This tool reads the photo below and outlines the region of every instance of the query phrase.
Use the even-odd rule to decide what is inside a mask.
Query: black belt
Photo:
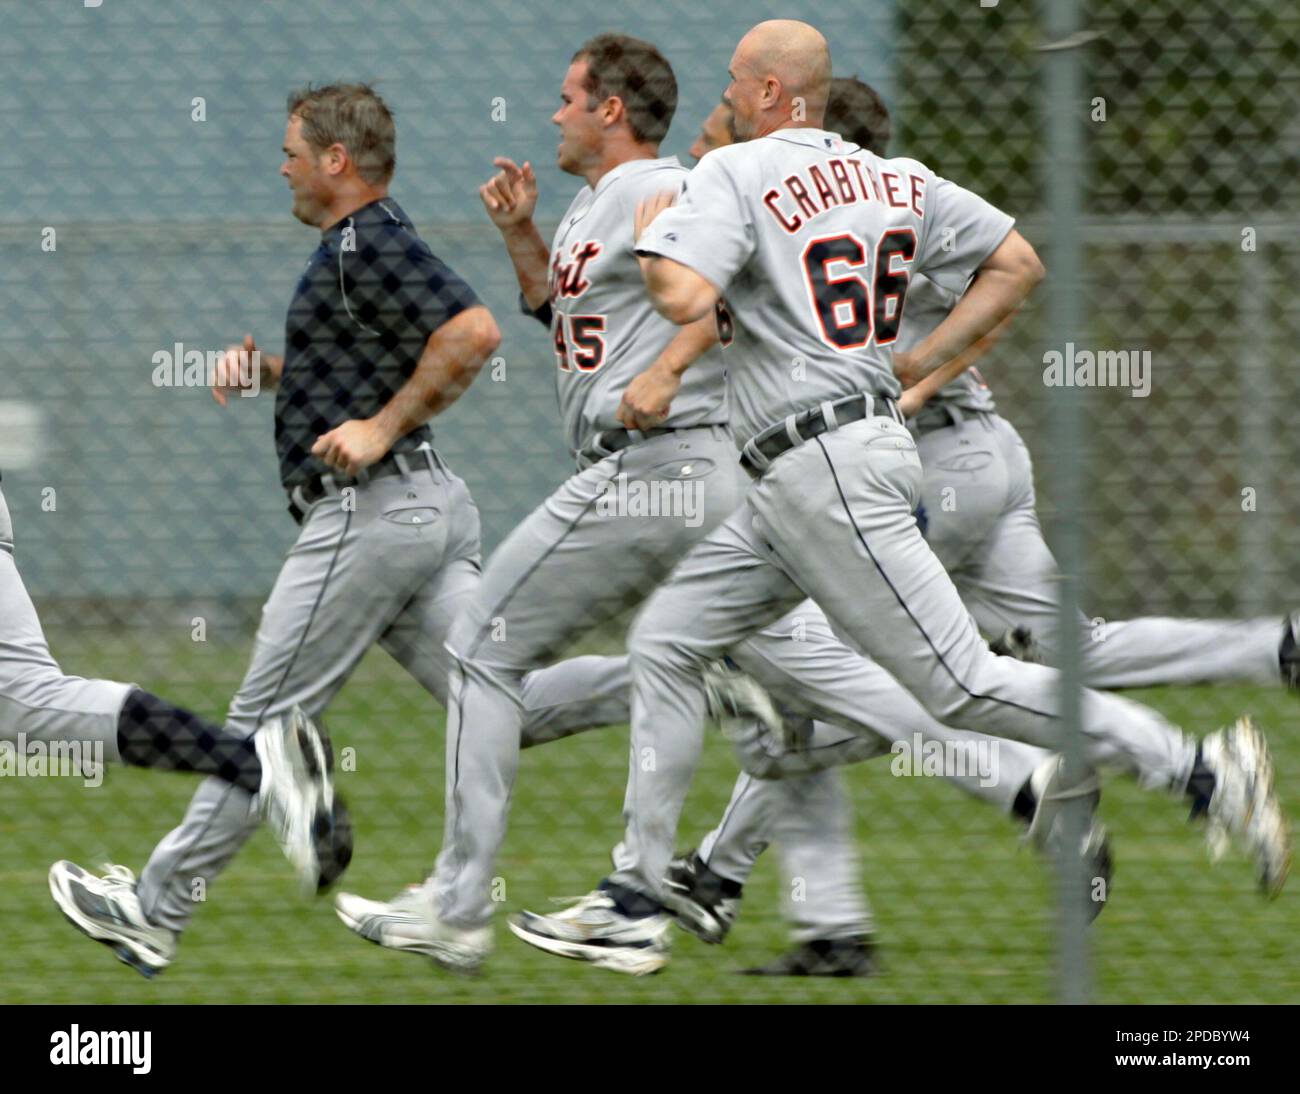
[[[591,463],[595,463],[617,452],[654,437],[681,432],[688,429],[712,428],[713,423],[707,423],[696,426],[669,428],[659,428],[637,431],[630,431],[625,428],[616,428],[598,432],[589,443],[575,454],[578,459],[586,459]]]
[[[740,463],[752,474],[760,474],[780,455],[817,436],[878,414],[885,414],[901,425],[904,421],[895,401],[890,398],[858,394],[815,406],[794,414],[754,436],[744,447]]]
[[[963,412],[945,404],[929,404],[915,415],[911,423],[917,433],[921,434],[961,425],[964,420]]]
[[[301,524],[307,510],[318,501],[332,494],[337,494],[343,489],[404,473],[398,459],[399,453],[390,453],[364,471],[365,478],[348,478],[340,476],[315,474],[300,484],[290,489],[288,511],[297,524]]]

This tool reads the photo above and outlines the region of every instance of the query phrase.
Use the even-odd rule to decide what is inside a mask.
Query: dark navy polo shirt
[[[275,433],[282,483],[290,488],[317,474],[330,473],[330,468],[309,454],[319,436],[348,420],[374,417],[412,375],[430,334],[462,311],[480,302],[469,286],[431,252],[398,204],[386,197],[366,205],[327,230],[299,280],[286,320],[284,367],[276,399]],[[408,451],[433,438],[427,423],[398,440],[391,451]]]

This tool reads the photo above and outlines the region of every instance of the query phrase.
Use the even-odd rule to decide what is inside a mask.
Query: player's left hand
[[[384,428],[372,419],[357,419],[348,421],[319,437],[312,449],[312,454],[328,465],[354,478],[359,471],[376,463],[389,451],[394,440]]]
[[[682,377],[656,364],[634,378],[627,386],[617,413],[618,420],[629,430],[643,430],[653,428],[661,424],[669,414],[671,403],[680,389]]]
[[[648,227],[662,212],[676,203],[677,195],[676,191],[667,190],[657,193],[654,197],[640,201],[637,206],[634,219],[634,240],[638,242]]]

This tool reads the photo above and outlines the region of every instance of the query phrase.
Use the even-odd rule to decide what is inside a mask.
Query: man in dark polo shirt
[[[289,96],[282,174],[289,182],[296,218],[321,230],[321,240],[300,278],[287,314],[284,357],[260,353],[251,335],[228,349],[213,394],[220,404],[259,368],[263,384],[277,387],[275,435],[282,482],[301,530],[266,603],[247,674],[228,711],[226,727],[242,734],[296,705],[314,716],[325,708],[369,648],[377,641],[441,702],[446,700],[448,664],[444,643],[450,623],[480,582],[479,518],[467,488],[432,449],[429,419],[456,401],[500,342],[497,324],[466,283],[432,253],[387,189],[395,166],[395,127],[381,97],[365,84],[306,88]],[[177,937],[190,920],[196,878],[212,881],[257,826],[251,793],[230,783],[210,778],[199,788],[181,825],[163,838],[140,876],[139,906],[152,925]],[[534,675],[524,701],[535,714],[525,731],[563,734],[573,727],[627,719],[627,676],[622,660],[582,658]],[[341,871],[324,863],[322,888]]]

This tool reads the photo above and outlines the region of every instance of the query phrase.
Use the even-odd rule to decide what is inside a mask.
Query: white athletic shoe
[[[341,892],[335,898],[336,912],[343,923],[363,938],[387,948],[428,956],[445,969],[462,973],[475,973],[492,952],[492,931],[490,927],[460,928],[440,920],[434,913],[431,896],[423,886],[412,885],[388,902],[371,901],[351,893]]]
[[[703,677],[709,714],[728,738],[749,727],[756,719],[778,745],[785,745],[785,728],[783,719],[765,688],[750,676],[726,661],[715,661],[705,667]]]
[[[1231,727],[1209,735],[1201,743],[1201,760],[1215,775],[1215,787],[1209,802],[1206,839],[1212,859],[1217,860],[1225,854],[1235,839],[1255,860],[1260,888],[1264,895],[1274,899],[1282,891],[1291,863],[1290,834],[1275,791],[1271,758],[1265,737],[1249,717],[1242,717]]]
[[[589,962],[599,967],[638,976],[658,972],[669,960],[671,918],[662,912],[642,917],[630,917],[620,912],[608,892],[598,890],[577,899],[573,905],[553,915],[541,915],[526,911],[510,918],[509,925],[514,934],[536,948],[560,956]]]
[[[1059,858],[1063,843],[1061,810],[1066,801],[1079,797],[1087,798],[1089,812],[1079,849],[1083,861],[1086,890],[1083,896],[1088,923],[1092,922],[1104,908],[1109,897],[1113,876],[1113,854],[1106,828],[1095,815],[1100,801],[1100,780],[1094,775],[1073,786],[1065,786],[1061,771],[1061,758],[1054,755],[1043,761],[1030,775],[1030,788],[1037,804],[1025,837],[1039,852],[1052,859]]]
[[[711,663],[702,672],[709,715],[732,745],[738,762],[743,770],[757,778],[770,779],[801,773],[798,753],[806,743],[800,736],[811,736],[811,721],[787,722],[764,687],[746,673],[725,660]]]
[[[1095,773],[1072,785],[1067,785],[1062,769],[1063,763],[1061,756],[1052,755],[1040,763],[1030,775],[1030,788],[1037,804],[1029,824],[1027,838],[1040,850],[1051,853],[1059,826],[1058,822],[1062,808],[1067,801],[1081,797],[1088,798],[1091,810],[1095,810],[1100,798],[1100,781]]]
[[[322,861],[331,845],[334,797],[327,739],[300,707],[295,706],[287,716],[263,723],[254,734],[254,745],[263,771],[258,801],[262,818],[272,829],[299,877],[303,895],[316,893],[322,877]]]
[[[123,866],[106,864],[104,877],[96,877],[72,862],[64,860],[52,864],[49,873],[49,883],[53,899],[70,923],[89,937],[110,947],[118,958],[149,978],[162,971],[175,958],[176,940],[173,931],[151,924],[141,911],[134,872]]]

